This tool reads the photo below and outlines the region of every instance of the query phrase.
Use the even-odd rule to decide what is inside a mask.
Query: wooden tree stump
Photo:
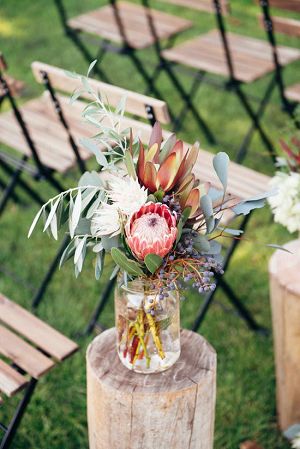
[[[182,330],[181,335],[182,354],[175,365],[163,373],[145,375],[135,373],[125,368],[119,360],[116,350],[116,341],[115,328],[106,331],[94,339],[87,351],[87,384],[89,437],[90,449],[213,449],[213,444],[216,386],[216,353],[203,337],[190,331]]]
[[[296,423],[300,423],[300,379],[299,375],[300,369],[300,240],[296,240],[285,245],[285,248],[292,252],[292,254],[277,250],[273,255],[270,261],[269,267],[271,300],[273,327],[275,350],[276,373],[277,389],[277,409],[279,425],[282,430],[285,430],[292,425]]]

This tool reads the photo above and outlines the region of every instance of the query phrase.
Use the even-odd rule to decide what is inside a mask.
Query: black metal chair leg
[[[237,153],[236,160],[236,162],[241,163],[244,159],[246,155],[247,151],[248,148],[250,144],[254,133],[256,129],[256,127],[254,123],[253,122],[243,141]],[[276,77],[273,77],[267,88],[264,96],[259,106],[257,113],[255,114],[257,120],[258,122],[261,118],[269,102],[271,95],[274,90],[276,86]]]
[[[259,132],[261,139],[269,153],[271,158],[274,164],[276,161],[274,147],[268,136],[266,134],[262,127],[261,128],[260,122],[255,113],[250,105],[248,100],[246,96],[242,90],[239,84],[240,83],[235,83],[234,89],[241,103],[244,107],[245,110],[251,119],[254,127]]]
[[[98,323],[98,319],[109,299],[111,293],[115,285],[116,279],[116,277],[112,278],[114,279],[110,279],[100,297],[99,303],[98,304],[94,311],[92,316],[86,328],[82,334],[79,335],[81,336],[86,336],[91,334],[94,330]]]
[[[59,264],[62,255],[65,249],[69,242],[70,241],[69,236],[65,236],[61,245],[57,253],[50,266],[48,271],[44,277],[41,284],[32,301],[32,307],[36,309],[39,305],[53,276]]]
[[[11,444],[25,411],[28,405],[37,383],[37,380],[32,378],[28,384],[25,391],[24,395],[22,399],[19,403],[15,413],[10,423],[0,444],[0,449],[8,449]]]
[[[216,140],[208,126],[202,118],[191,100],[189,96],[179,81],[168,63],[164,60],[164,68],[166,73],[169,77],[171,81],[178,91],[181,97],[186,105],[188,110],[190,110],[197,122],[199,127],[202,129],[208,141],[212,144],[216,145]],[[174,130],[179,131],[181,126],[177,123]]]
[[[11,196],[12,198],[15,202],[15,203],[20,204],[22,202],[18,195],[14,192],[13,191]],[[7,185],[0,177],[0,188],[4,191],[6,189]]]
[[[226,295],[229,300],[234,306],[237,310],[240,316],[247,324],[250,329],[265,336],[269,335],[269,330],[264,327],[260,326],[253,317],[248,310],[240,300],[232,289],[223,278],[220,278],[219,281],[220,286]]]
[[[15,171],[12,176],[9,183],[8,183],[0,200],[0,216],[2,213],[7,203],[14,192],[14,190],[22,173],[24,166],[29,158],[27,156],[23,156],[22,161],[20,165]]]

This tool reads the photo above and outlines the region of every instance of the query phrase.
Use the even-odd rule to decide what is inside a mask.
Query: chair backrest
[[[213,13],[214,11],[214,7],[211,0],[164,0],[165,2],[176,5],[181,6],[192,9],[206,12]],[[223,14],[228,14],[230,10],[229,0],[220,0],[220,4],[222,11]]]
[[[279,9],[295,12],[299,12],[300,14],[300,0],[269,0],[269,4],[271,7],[275,7]]]
[[[126,112],[133,115],[143,118],[150,119],[151,112],[156,117],[154,118],[164,124],[170,124],[170,119],[167,104],[163,101],[109,84],[93,79],[89,79],[89,83],[93,90],[101,94],[103,101],[107,99],[107,103],[113,107],[117,107],[122,97],[126,96]],[[36,61],[32,63],[32,70],[36,80],[40,83],[44,83],[44,74],[46,73],[53,88],[69,94],[73,93],[78,88],[82,87],[80,79],[70,77],[63,69]],[[91,100],[91,95],[87,92],[83,92],[80,97],[87,100]]]
[[[294,18],[281,17],[270,14],[272,17],[272,21],[273,27],[275,32],[297,37],[300,37],[300,18]],[[279,8],[278,9],[300,13],[300,0],[269,0],[269,7]],[[265,19],[263,15],[259,16],[260,25],[263,27],[265,26]]]

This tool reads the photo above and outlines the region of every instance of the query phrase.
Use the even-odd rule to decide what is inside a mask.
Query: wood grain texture
[[[11,331],[0,325],[0,353],[11,360],[14,364],[18,366],[33,377],[37,379],[39,378],[54,366],[53,360],[47,357]]]
[[[218,30],[213,30],[208,33],[184,42],[162,52],[163,56],[168,60],[211,73],[224,76],[229,76],[229,71],[220,34]],[[233,63],[235,78],[245,83],[250,83],[273,71],[274,67],[272,52],[269,42],[228,32],[227,36]],[[278,46],[278,54],[281,65],[284,66],[296,60],[300,59],[300,51],[294,48]]]
[[[300,334],[300,282],[299,278],[300,268],[300,240],[296,240],[289,243],[285,246],[292,254],[281,251],[276,251],[271,258],[269,265],[271,302],[274,338],[275,350],[277,392],[277,409],[279,425],[282,430],[286,430],[289,426],[300,422]]]
[[[285,93],[287,98],[294,101],[300,102],[300,83],[287,87],[285,90]]]
[[[17,304],[13,302],[0,293],[0,321],[4,323],[36,345],[37,346],[51,356],[59,360],[63,360],[78,349],[78,345],[26,310]]]
[[[200,11],[202,11],[210,13],[215,13],[215,11],[212,0],[163,0],[166,2],[175,5]],[[223,14],[225,15],[229,13],[229,0],[221,0],[220,3],[221,9]]]
[[[148,375],[137,374],[125,368],[119,360],[116,350],[116,342],[115,329],[110,329],[94,339],[87,351],[87,372],[88,416],[90,449],[212,449],[213,443],[216,385],[216,354],[212,347],[200,335],[187,331],[182,331],[181,336],[182,353],[180,358],[174,366],[163,373]]]
[[[68,25],[75,30],[93,34],[120,44],[126,44],[132,48],[137,49],[143,49],[153,45],[158,39],[166,39],[192,26],[192,22],[188,20],[140,5],[122,1],[116,3],[115,9],[112,5],[107,5],[94,11],[90,11],[77,17],[72,18],[68,21]]]
[[[166,124],[170,123],[170,118],[167,106],[164,101],[128,90],[90,78],[89,81],[90,86],[97,92],[100,92],[103,98],[113,107],[117,107],[120,101],[124,97],[126,97],[126,112],[143,118],[147,118],[145,106],[150,105],[154,110],[156,117],[162,124]],[[82,86],[80,80],[68,76],[63,69],[40,62],[36,61],[31,64],[33,73],[37,82],[42,83],[42,79],[41,72],[44,71],[47,73],[53,87],[65,93],[73,93],[74,91]],[[91,95],[84,91],[80,97],[90,101],[95,99]]]
[[[279,16],[273,16],[272,19],[273,25],[275,32],[297,37],[300,37],[300,20],[293,19],[289,18],[277,17]],[[260,24],[263,29],[265,27],[264,22],[264,20],[262,14],[259,18]]]
[[[15,370],[9,365],[0,359],[0,391],[4,393],[9,397],[14,395],[20,390],[25,387],[27,383],[27,379],[25,377]],[[1,399],[0,402],[1,404]]]
[[[270,6],[285,10],[291,11],[294,12],[300,12],[300,0],[269,0],[269,2]]]

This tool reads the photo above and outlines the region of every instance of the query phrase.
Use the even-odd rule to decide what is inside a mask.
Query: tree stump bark
[[[104,332],[94,339],[87,351],[87,385],[89,440],[90,449],[213,449],[213,443],[216,387],[216,353],[203,337],[190,331],[182,330],[181,335],[181,356],[175,365],[163,373],[145,375],[135,373],[125,368],[117,356],[115,327]]]
[[[277,250],[273,255],[269,264],[271,300],[275,353],[277,392],[277,406],[278,420],[281,430],[285,430],[292,425],[300,422],[300,308],[300,240],[295,240],[285,245],[285,248],[289,250],[292,254]]]

